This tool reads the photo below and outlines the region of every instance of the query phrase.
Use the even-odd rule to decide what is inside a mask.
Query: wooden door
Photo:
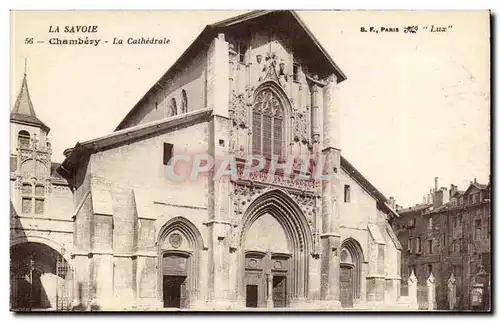
[[[183,276],[175,276],[165,275],[163,283],[163,291],[164,307],[188,308],[187,277]]]
[[[189,305],[189,297],[187,287],[187,277],[182,277],[179,279],[180,295],[180,308],[185,309],[187,309]]]
[[[266,296],[266,286],[265,288],[266,283],[263,277],[262,271],[245,271],[245,286],[246,292],[245,296],[246,296],[247,307],[260,307],[265,304]]]
[[[246,286],[246,307],[251,307],[255,308],[258,307],[259,296],[258,289],[258,285],[250,285],[250,284]]]
[[[274,307],[285,307],[286,305],[286,277],[284,276],[274,276],[273,279],[273,301]]]
[[[341,266],[340,271],[340,278],[339,282],[340,292],[340,301],[342,307],[353,307],[353,272],[351,266]]]

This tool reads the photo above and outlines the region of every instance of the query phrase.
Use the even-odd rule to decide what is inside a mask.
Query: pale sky
[[[463,190],[473,178],[486,184],[490,173],[489,32],[488,12],[423,12],[325,11],[299,11],[298,14],[349,79],[339,85],[339,103],[341,107],[341,146],[343,155],[386,196],[394,196],[398,203],[406,207],[418,203],[434,184],[434,177],[439,176],[440,186],[458,185]],[[239,11],[138,11],[16,12],[11,15],[11,109],[19,90],[24,68],[24,57],[28,58],[28,85],[37,116],[51,128],[50,137],[54,152],[52,160],[61,162],[64,158],[61,151],[80,142],[110,134],[132,107],[175,61],[206,25],[243,13]],[[169,45],[140,45],[58,46],[36,43],[38,39],[47,41],[55,35],[61,37],[101,38],[112,42],[113,37],[166,37],[171,40]],[[48,34],[49,25],[99,25],[98,34]],[[360,26],[399,27],[400,33],[360,33]],[[423,26],[453,26],[444,33],[432,33]],[[420,30],[414,34],[403,34],[403,27],[417,24]],[[24,44],[26,37],[34,37],[35,45]]]

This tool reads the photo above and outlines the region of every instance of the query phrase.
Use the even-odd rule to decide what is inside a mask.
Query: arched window
[[[283,107],[279,99],[271,89],[264,89],[257,94],[252,111],[252,151],[254,155],[262,155],[267,158],[271,158],[273,155],[282,156],[283,148],[284,126],[283,127],[284,115]]]
[[[181,101],[181,113],[187,113],[188,109],[188,104],[187,95],[185,90],[182,90],[181,96],[182,94]]]
[[[28,131],[23,130],[18,133],[18,139],[19,147],[28,147],[30,143],[30,135]]]
[[[177,114],[177,106],[175,98],[172,98],[168,107],[167,113],[167,117],[172,116],[178,115]]]

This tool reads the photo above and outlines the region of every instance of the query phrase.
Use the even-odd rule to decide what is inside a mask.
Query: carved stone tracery
[[[309,106],[305,106],[303,111],[296,110],[298,109],[294,107],[292,116],[293,122],[293,137],[294,141],[298,142],[309,143],[309,119],[308,114],[309,110]]]
[[[275,187],[270,186],[266,188],[262,187],[257,187],[252,185],[240,184],[233,181],[233,191],[231,195],[233,203],[233,212],[237,217],[244,214],[250,204],[258,197],[265,192],[274,188]],[[302,192],[303,193],[290,192],[285,189],[281,190],[291,197],[291,199],[295,201],[305,216],[311,228],[315,231],[314,222],[314,216],[317,212],[316,195],[314,194]],[[238,219],[235,218],[234,225],[238,225]]]
[[[242,94],[237,95],[233,90],[231,103],[233,108],[233,114],[231,118],[232,118],[233,122],[233,126],[237,127],[246,128],[247,128],[248,116],[248,108],[246,103],[245,102],[244,95]]]

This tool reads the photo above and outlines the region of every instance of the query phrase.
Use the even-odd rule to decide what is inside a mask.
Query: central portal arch
[[[302,211],[289,195],[282,191],[276,189],[264,193],[252,202],[243,216],[239,238],[239,244],[241,249],[240,264],[241,278],[239,284],[239,293],[246,302],[246,307],[282,307],[289,306],[294,300],[307,298],[308,292],[308,256],[311,251],[312,235],[309,225]]]

